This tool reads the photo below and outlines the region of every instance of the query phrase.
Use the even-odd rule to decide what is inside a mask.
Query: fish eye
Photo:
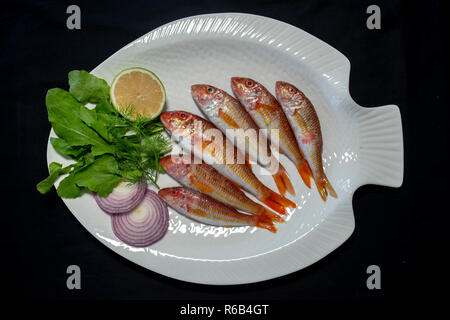
[[[174,189],[171,193],[174,195],[176,195],[178,192],[175,190]]]
[[[290,87],[292,88],[289,88],[289,92],[294,93],[295,89],[294,91],[294,88]]]
[[[181,118],[185,119],[186,118],[186,114],[185,113],[181,113],[180,116]]]
[[[207,93],[212,93],[213,92],[213,88],[209,87],[208,87],[207,91],[209,92]]]
[[[253,84],[254,83],[250,80],[247,81],[247,86],[252,86]]]

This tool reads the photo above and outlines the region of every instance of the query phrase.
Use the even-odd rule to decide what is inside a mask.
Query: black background
[[[3,273],[2,288],[13,298],[42,299],[301,299],[315,300],[332,299],[394,300],[436,296],[438,288],[444,286],[446,267],[442,260],[448,253],[448,234],[444,219],[448,212],[446,205],[448,196],[448,54],[444,56],[443,9],[438,1],[407,2],[403,1],[266,1],[247,3],[240,1],[157,1],[73,1],[0,2],[0,82],[2,202],[2,264],[7,270]],[[106,248],[81,226],[53,191],[43,196],[36,191],[35,184],[48,175],[46,157],[47,141],[50,128],[44,103],[46,90],[55,87],[67,88],[67,73],[73,69],[91,70],[116,51],[136,38],[161,25],[186,16],[217,12],[244,12],[268,16],[297,26],[323,40],[343,53],[351,62],[350,91],[355,101],[366,107],[397,103],[401,111],[404,133],[405,161],[404,184],[398,189],[365,185],[355,193],[353,200],[356,222],[355,232],[341,247],[319,262],[294,274],[256,284],[224,287],[197,285],[166,278],[135,265]],[[82,289],[69,291],[66,287],[66,267],[72,264],[80,265],[82,272]],[[66,7],[75,3],[81,7],[81,30],[67,30],[66,25]],[[372,264],[381,266],[381,290],[368,290],[366,286],[366,267]],[[366,9],[372,3],[381,7],[381,30],[368,30],[366,26]]]

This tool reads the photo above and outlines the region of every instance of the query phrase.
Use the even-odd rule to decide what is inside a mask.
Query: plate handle
[[[403,174],[404,166],[402,125],[400,111],[397,105],[387,105],[382,107],[369,108],[359,107],[356,115],[360,129],[360,134],[359,138],[360,146],[359,150],[360,174],[359,186],[367,184],[374,184],[392,187],[401,187],[403,180]]]

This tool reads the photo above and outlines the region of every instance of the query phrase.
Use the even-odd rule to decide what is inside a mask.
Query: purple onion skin
[[[115,194],[113,189],[111,194],[106,197],[102,197],[95,193],[94,192],[94,197],[97,203],[102,210],[110,214],[119,214],[129,212],[136,208],[142,200],[145,194],[146,190],[146,181],[144,180],[134,185],[136,188],[135,192],[131,193],[128,198],[122,198]]]
[[[135,211],[121,214],[111,215],[113,232],[120,240],[129,245],[136,247],[146,247],[158,241],[167,233],[169,222],[169,217],[168,208],[166,204],[156,193],[151,190],[147,189],[142,202],[137,209],[146,210],[147,215],[143,221],[133,221],[130,217]]]

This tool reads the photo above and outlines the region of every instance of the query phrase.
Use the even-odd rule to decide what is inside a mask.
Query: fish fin
[[[331,185],[327,177],[326,177],[324,173],[323,176],[316,181],[316,185],[320,195],[324,202],[326,200],[329,193],[332,197],[337,198],[337,194]]]
[[[275,213],[268,209],[262,206],[259,208],[261,208],[260,212],[256,213],[256,215],[264,216],[269,218],[270,219],[274,222],[279,223],[285,223],[285,220],[281,217]]]
[[[323,201],[326,202],[328,194],[327,190],[326,189],[324,184],[319,181],[320,182],[316,182],[316,185],[319,193]]]
[[[295,196],[295,191],[291,183],[284,167],[280,164],[279,163],[279,168],[277,172],[273,176],[273,178],[276,184],[279,191],[283,197],[286,193],[286,189],[291,195]]]
[[[286,215],[287,213],[285,207],[269,199],[264,199],[266,200],[262,200],[262,202],[273,210],[277,212],[282,215]]]
[[[311,188],[311,183],[310,178],[312,175],[311,169],[310,169],[309,165],[306,160],[302,162],[297,166],[297,169],[304,182],[308,188]]]
[[[257,227],[266,229],[273,233],[275,233],[277,232],[277,228],[275,226],[273,222],[270,218],[263,215],[254,215],[253,217],[254,221],[254,225]]]
[[[336,192],[329,181],[327,180],[326,184],[325,185],[326,188],[329,194],[333,197],[337,199],[338,197],[337,193]]]
[[[261,201],[274,210],[279,213],[284,215],[288,213],[286,211],[285,209],[286,207],[295,208],[296,204],[288,199],[278,194],[267,188],[266,187],[267,195],[264,199],[261,199]]]
[[[287,189],[282,178],[282,174],[279,169],[279,171],[278,172],[272,175],[272,176],[274,180],[278,190],[280,194],[284,196],[286,193]]]

